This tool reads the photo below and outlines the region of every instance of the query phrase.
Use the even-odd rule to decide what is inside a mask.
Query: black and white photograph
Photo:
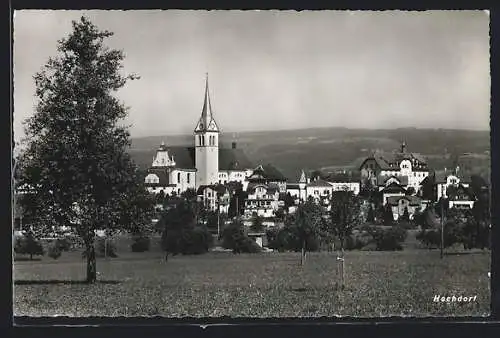
[[[491,247],[490,59],[489,12],[481,10],[377,11],[322,10],[317,11],[267,10],[16,10],[13,14],[12,224],[13,316],[42,317],[289,318],[486,317],[490,315]]]

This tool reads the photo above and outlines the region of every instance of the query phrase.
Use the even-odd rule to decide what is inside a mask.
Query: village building
[[[287,181],[286,177],[276,168],[270,164],[265,165],[260,165],[253,169],[252,173],[247,177],[247,185],[260,183],[268,185],[273,185],[278,187],[278,193],[282,194],[286,193]]]
[[[456,207],[459,208],[472,208],[476,199],[476,198],[470,188],[471,180],[470,175],[460,173],[459,166],[452,171],[448,171],[447,169],[433,172],[421,183],[431,187],[435,201],[438,201],[443,198],[448,200],[450,208]]]
[[[237,148],[235,141],[230,148],[219,147],[219,139],[220,129],[215,120],[211,104],[207,76],[202,112],[194,131],[194,147],[167,146],[163,142],[157,150],[151,166],[144,180],[148,190],[153,193],[180,194],[188,189],[198,190],[200,186],[211,186],[236,181],[244,183],[252,171],[253,166],[242,150]]]
[[[333,190],[333,185],[328,182],[319,178],[315,180],[310,182],[306,187],[306,199],[312,198],[315,202],[320,203],[323,205],[329,205]]]
[[[363,184],[368,181],[376,187],[380,184],[379,180],[384,178],[393,176],[400,177],[407,177],[408,187],[413,187],[417,191],[420,189],[421,183],[429,174],[429,169],[426,161],[424,157],[417,153],[412,153],[407,151],[405,142],[403,142],[399,151],[391,153],[383,152],[375,152],[363,161],[359,168],[361,175],[361,179]]]
[[[331,174],[327,176],[325,180],[332,185],[332,191],[351,191],[354,195],[358,195],[360,191],[361,186],[360,182],[360,178],[351,174],[350,175],[343,173],[339,173],[335,174]]]
[[[421,199],[416,196],[412,196],[402,195],[400,196],[391,196],[387,197],[386,203],[390,206],[393,214],[394,219],[397,220],[404,215],[406,209],[408,211],[409,219],[413,219],[415,213],[424,209]]]
[[[310,179],[305,174],[304,170],[302,170],[300,176],[297,183],[287,183],[286,186],[286,190],[289,195],[293,198],[296,204],[297,204],[301,201],[305,201],[307,199],[307,195],[306,188],[308,183],[310,183]]]
[[[248,195],[247,199],[245,201],[245,207],[244,214],[245,218],[249,219],[255,214],[261,217],[268,218],[275,218],[275,213],[279,207],[279,202],[278,204],[280,193],[279,186],[274,183],[259,183],[253,182],[249,183],[247,191]]]
[[[228,187],[221,184],[215,185],[204,185],[200,186],[197,190],[197,194],[200,199],[204,204],[204,205],[207,210],[220,212],[221,213],[228,213],[231,195]]]

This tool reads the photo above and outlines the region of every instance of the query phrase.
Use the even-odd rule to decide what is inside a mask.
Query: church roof
[[[146,182],[146,186],[160,186],[164,187],[169,186],[175,186],[175,184],[171,184],[170,179],[169,181],[169,176],[166,169],[162,168],[152,168],[148,169],[148,174],[155,174],[159,179],[159,183],[153,183],[155,184],[147,183]]]
[[[219,170],[245,170],[253,167],[253,165],[246,156],[242,149],[219,148]],[[185,169],[195,169],[195,147],[172,146],[168,148],[169,153],[173,158],[176,163],[176,168]]]
[[[253,166],[252,162],[249,160],[242,149],[224,148],[219,148],[219,170],[243,170],[252,168]]]
[[[219,128],[213,116],[213,112],[212,108],[209,94],[208,79],[208,73],[206,79],[206,84],[204,97],[204,101],[201,115],[194,132],[204,132],[208,131],[219,132]]]

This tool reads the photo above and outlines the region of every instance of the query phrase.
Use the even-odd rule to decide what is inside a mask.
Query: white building
[[[196,190],[201,186],[208,186],[227,183],[234,181],[243,182],[245,187],[245,181],[252,171],[253,166],[242,150],[237,149],[235,141],[230,148],[219,147],[220,130],[214,117],[210,100],[207,76],[202,112],[194,131],[194,147],[168,147],[163,142],[156,152],[151,166],[145,179],[145,184],[150,192],[169,194],[175,193],[180,194],[188,189]]]
[[[248,187],[248,197],[245,201],[245,217],[249,218],[255,213],[259,216],[266,218],[270,218],[275,217],[275,213],[279,207],[278,202],[280,193],[279,190],[279,186],[275,184],[255,183],[250,183]]]
[[[429,175],[429,171],[427,163],[424,157],[420,154],[407,152],[406,143],[403,141],[400,151],[392,153],[380,152],[376,152],[371,156],[365,159],[360,166],[361,177],[363,181],[370,180],[373,185],[378,185],[377,178],[380,177],[395,176],[400,177],[404,176],[407,177],[407,185],[414,188],[416,192],[420,189],[422,181]]]
[[[326,199],[330,199],[331,195],[332,195],[333,187],[330,183],[321,179],[317,179],[315,180],[310,182],[306,187],[306,199],[308,199],[312,196],[315,201],[318,201]]]

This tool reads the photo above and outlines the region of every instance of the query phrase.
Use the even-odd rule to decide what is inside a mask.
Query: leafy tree
[[[260,248],[256,242],[247,236],[244,225],[239,219],[235,219],[232,223],[225,227],[222,234],[222,246],[227,249],[231,249],[235,253],[255,253],[260,252]]]
[[[176,198],[171,200],[169,205],[162,214],[159,223],[163,230],[161,242],[163,250],[165,251],[165,259],[168,260],[168,255],[187,254],[199,254],[207,252],[213,243],[213,238],[206,225],[202,224],[196,223],[196,208],[197,204],[194,204],[184,198]]]
[[[296,237],[301,245],[301,265],[305,264],[306,253],[308,250],[307,244],[319,235],[321,230],[320,226],[321,226],[323,212],[323,208],[311,199],[309,199],[304,203],[299,205],[293,216],[289,218],[289,222],[286,226]]]
[[[48,247],[47,254],[50,257],[54,259],[58,259],[61,255],[62,254],[61,250],[55,242]]]
[[[410,218],[408,208],[409,207],[405,206],[403,214],[401,217],[401,221],[409,222]]]
[[[375,229],[371,234],[376,244],[376,250],[383,251],[398,251],[403,250],[402,244],[405,240],[407,235],[407,230],[398,226],[394,226],[388,229]]]
[[[133,241],[131,245],[131,251],[134,252],[144,252],[149,251],[150,247],[150,238],[147,236],[140,234],[138,234],[131,237]]]
[[[361,208],[361,203],[358,197],[354,195],[351,191],[344,190],[335,192],[332,198],[332,205],[326,221],[322,222],[322,235],[330,243],[337,239],[340,244],[338,259],[340,263],[340,284],[342,288],[344,285],[344,250],[346,246],[346,241],[352,233],[354,227],[362,223]]]
[[[392,209],[389,203],[387,203],[384,208],[383,215],[383,224],[386,226],[392,226],[394,223],[394,216],[392,210]]]
[[[375,214],[371,202],[370,204],[367,213],[366,222],[370,223],[374,223],[375,219]]]
[[[284,199],[285,205],[285,209],[287,213],[290,207],[295,205],[295,201],[294,199],[288,191]]]
[[[286,213],[282,207],[281,207],[277,209],[275,213],[275,219],[278,221],[283,221],[285,218]]]
[[[32,214],[36,215],[36,231],[42,233],[51,232],[54,225],[73,225],[85,244],[87,263],[87,282],[96,282],[95,229],[105,229],[109,232],[137,227],[149,222],[152,204],[143,185],[138,172],[127,151],[130,144],[127,128],[118,125],[127,115],[127,109],[113,94],[136,76],[125,76],[120,73],[124,56],[123,52],[106,48],[102,42],[113,34],[107,31],[101,31],[83,16],[79,21],[73,21],[73,30],[69,36],[59,41],[58,46],[59,56],[50,59],[42,70],[34,76],[38,102],[33,116],[26,121],[26,132],[29,143],[23,156],[23,174],[20,182],[34,188]]]
[[[264,229],[263,218],[260,216],[255,212],[254,213],[252,216],[252,219],[251,230],[255,232],[262,232]]]
[[[44,256],[44,250],[42,245],[40,241],[36,239],[32,231],[27,231],[24,236],[19,236],[16,240],[14,247],[14,251],[19,254],[30,254],[30,260],[33,260],[34,255],[40,256]]]
[[[239,186],[235,188],[234,192],[231,197],[228,212],[228,217],[231,218],[242,216],[244,213],[245,205],[245,201],[248,196],[248,192],[244,191],[241,185],[239,185]]]

